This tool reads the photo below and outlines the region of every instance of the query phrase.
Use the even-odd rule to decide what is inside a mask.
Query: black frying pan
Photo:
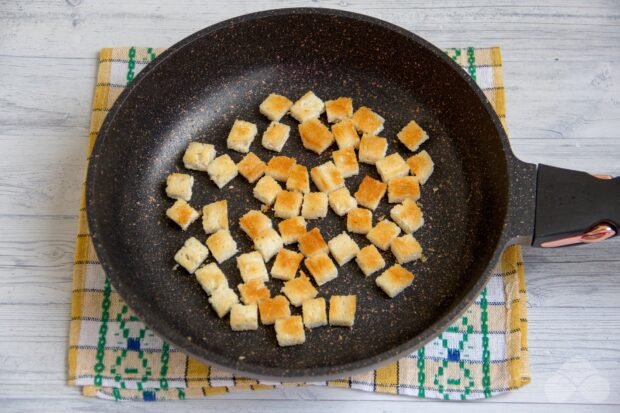
[[[465,72],[434,46],[406,30],[373,18],[340,11],[320,9],[285,9],[247,15],[211,26],[174,45],[143,70],[118,99],[102,127],[90,161],[87,184],[87,204],[90,229],[98,257],[117,291],[148,326],[179,348],[207,362],[248,376],[295,380],[343,376],[382,365],[415,350],[442,332],[479,295],[504,247],[515,242],[539,246],[544,243],[593,241],[610,236],[620,225],[620,179],[604,181],[587,174],[520,162],[512,153],[504,129],[485,96]],[[295,99],[310,89],[324,99],[352,96],[355,106],[368,105],[387,119],[383,135],[390,140],[389,151],[410,155],[394,135],[413,117],[427,130],[431,138],[424,146],[436,163],[435,173],[423,188],[421,200],[427,224],[415,234],[424,246],[428,261],[406,265],[417,275],[412,288],[390,300],[374,285],[374,276],[365,279],[353,261],[340,269],[340,277],[320,288],[320,295],[357,293],[358,313],[353,330],[325,327],[309,331],[305,345],[286,348],[277,347],[273,328],[261,328],[256,332],[234,332],[208,308],[207,297],[193,277],[173,268],[173,255],[190,235],[206,239],[199,222],[183,233],[163,215],[172,202],[163,194],[166,175],[183,167],[180,158],[190,140],[214,143],[219,153],[225,152],[225,138],[235,117],[257,123],[261,134],[269,122],[258,112],[259,103],[272,91]],[[196,180],[191,204],[198,208],[223,196],[229,199],[231,229],[243,252],[251,249],[250,241],[238,228],[238,217],[247,211],[261,206],[252,196],[252,187],[240,176],[220,192],[204,173],[192,172]],[[294,130],[284,152],[310,168],[329,159],[330,150],[319,157],[301,147],[294,119],[284,119]],[[344,221],[330,212],[327,219],[313,222],[328,239],[344,230]],[[233,258],[221,265],[233,287],[241,281]],[[363,165],[360,175],[346,181],[353,190],[365,174],[376,176],[375,168]],[[265,160],[274,154],[263,149],[257,139],[251,149]],[[384,203],[374,216],[388,216],[391,205]],[[280,280],[269,282],[273,294],[281,288]],[[361,246],[369,243],[362,237],[355,237]],[[228,151],[237,162],[242,154]]]

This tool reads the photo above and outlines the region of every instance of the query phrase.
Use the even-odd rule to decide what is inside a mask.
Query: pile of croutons
[[[329,298],[329,322],[326,301],[316,288],[338,277],[338,269],[329,254],[340,267],[354,259],[365,277],[384,269],[386,264],[381,252],[390,250],[398,262],[376,278],[376,285],[392,298],[412,284],[415,275],[400,265],[422,257],[422,247],[412,234],[424,224],[423,213],[416,202],[420,197],[420,184],[425,184],[433,172],[434,162],[424,149],[405,160],[397,153],[387,155],[388,141],[378,135],[383,129],[384,119],[368,107],[360,107],[354,113],[352,98],[342,97],[324,102],[310,91],[294,103],[284,96],[271,93],[258,108],[271,122],[262,135],[262,146],[271,151],[281,152],[290,136],[290,126],[279,122],[288,113],[299,122],[298,129],[303,146],[320,155],[335,142],[339,148],[331,153],[333,160],[309,169],[289,156],[275,156],[265,162],[249,150],[258,132],[256,124],[240,120],[235,120],[227,139],[227,148],[247,155],[237,164],[226,154],[216,157],[215,146],[191,141],[183,157],[184,168],[206,172],[220,190],[239,174],[254,186],[253,196],[263,204],[262,210],[249,210],[239,220],[240,227],[253,242],[254,250],[236,256],[237,267],[244,283],[237,285],[238,295],[229,285],[227,277],[217,266],[239,253],[237,244],[229,230],[227,200],[223,199],[202,207],[202,225],[208,237],[205,245],[192,236],[174,256],[175,261],[196,278],[208,296],[210,304],[221,319],[230,313],[230,326],[234,331],[257,330],[259,315],[261,324],[274,326],[280,347],[305,343],[304,326],[309,329],[327,325],[353,327],[356,309],[356,294]],[[173,173],[167,177],[166,194],[177,201],[165,213],[184,231],[198,218],[201,214],[188,204],[191,198],[194,179],[190,174]],[[349,233],[365,234],[370,244],[360,248],[346,231],[326,242],[318,228],[307,229],[307,221],[327,217],[329,206],[337,216],[346,217],[346,228]],[[426,132],[412,119],[397,135],[398,140],[413,153],[429,138]],[[375,165],[381,181],[366,175],[352,196],[344,179],[359,174],[359,162]],[[390,211],[391,220],[383,218],[373,226],[373,213],[387,192],[387,202],[396,204]],[[273,297],[265,284],[271,278],[285,281],[280,294]],[[275,230],[272,220],[265,214],[270,208],[280,220]],[[302,316],[291,314],[290,305],[302,308]],[[324,111],[331,129],[318,118]],[[210,253],[216,261],[203,265]],[[297,243],[299,252],[284,247]],[[275,257],[269,273],[265,264]],[[310,179],[319,191],[311,193]],[[311,279],[300,269],[302,261]]]

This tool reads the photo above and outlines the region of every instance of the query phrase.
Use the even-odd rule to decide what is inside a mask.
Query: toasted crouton
[[[363,135],[360,141],[359,148],[359,162],[370,164],[374,165],[378,161],[384,158],[387,152],[388,144],[387,140],[384,138],[372,135]]]
[[[384,126],[384,118],[377,114],[367,107],[360,107],[353,115],[352,120],[355,127],[359,132],[366,134],[375,135],[379,133],[383,130]]]
[[[202,221],[204,230],[208,235],[222,229],[228,229],[228,216],[227,201],[225,200],[221,200],[207,205],[203,207],[203,216]]]
[[[406,198],[402,203],[393,207],[390,212],[391,217],[401,228],[406,233],[412,233],[418,230],[424,223],[423,213],[415,201]]]
[[[304,301],[302,305],[303,321],[306,328],[314,328],[327,325],[327,321],[326,302],[323,297],[316,298]]]
[[[182,159],[184,164],[185,168],[193,170],[206,171],[209,164],[216,156],[216,151],[214,145],[195,142],[191,142],[187,148]]]
[[[357,202],[354,197],[352,197],[348,189],[344,187],[329,193],[328,198],[328,202],[332,209],[338,216],[342,216],[357,207]]]
[[[279,234],[272,228],[261,231],[254,240],[254,246],[257,251],[262,255],[265,262],[267,262],[283,248],[283,241]]]
[[[380,253],[374,245],[368,245],[360,250],[357,254],[356,258],[356,262],[366,277],[381,269],[385,267],[386,264],[385,261]]]
[[[397,238],[392,241],[390,248],[393,254],[397,260],[399,264],[404,264],[415,260],[421,258],[422,254],[422,248],[418,241],[410,234],[405,235]]]
[[[389,182],[392,178],[406,176],[409,174],[409,167],[405,161],[398,153],[394,153],[376,162],[376,167],[379,174],[383,182]]]
[[[360,249],[353,239],[345,232],[343,232],[335,237],[331,239],[328,243],[329,249],[331,254],[337,262],[340,267],[347,263],[356,256]]]
[[[280,152],[288,139],[290,134],[290,126],[274,121],[268,127],[263,134],[262,139],[262,146],[268,149],[273,151]]]
[[[210,263],[195,271],[195,275],[197,280],[203,289],[208,295],[212,295],[214,291],[223,286],[228,287],[228,282],[226,277],[216,263]]]
[[[330,325],[336,326],[352,327],[354,324],[356,308],[356,295],[348,295],[346,296],[330,296],[329,321]]]
[[[230,325],[232,330],[235,331],[258,330],[258,313],[256,304],[247,305],[237,304],[232,305],[230,312]]]
[[[233,305],[239,303],[238,298],[236,294],[232,289],[227,286],[222,286],[214,291],[211,296],[208,300],[212,307],[216,312],[219,318],[223,318],[230,310]]]
[[[427,134],[416,122],[412,120],[397,134],[397,138],[412,152],[416,151],[422,143],[429,139]]]
[[[307,276],[302,271],[300,276],[285,282],[283,287],[281,290],[289,300],[292,305],[297,307],[301,306],[304,301],[314,298],[318,295],[318,291],[314,287]]]
[[[363,208],[355,208],[348,212],[347,217],[347,231],[352,232],[350,233],[367,234],[372,228],[372,212],[367,209]]]
[[[199,216],[198,212],[193,208],[184,200],[178,199],[166,212],[167,216],[178,225],[185,231]]]
[[[214,159],[207,167],[207,172],[212,181],[221,189],[235,177],[237,176],[238,172],[237,166],[231,158],[226,153]]]
[[[203,263],[208,256],[209,252],[207,248],[199,241],[195,237],[190,237],[178,251],[174,257],[175,261],[189,272],[190,274],[195,272],[198,267]]]
[[[259,179],[254,188],[253,193],[254,197],[263,203],[267,205],[272,205],[275,200],[277,196],[282,190],[281,186],[278,183],[273,177],[269,176],[264,176]]]
[[[290,171],[289,176],[286,182],[286,189],[290,191],[294,191],[299,192],[304,194],[310,192],[309,180],[309,176],[307,168],[305,166],[297,164]]]
[[[280,319],[275,321],[276,338],[279,346],[283,347],[303,344],[306,338],[301,315],[296,315],[284,319]]]
[[[295,159],[285,156],[275,156],[268,161],[267,166],[265,170],[265,174],[271,176],[276,180],[282,182],[286,182],[290,174],[291,170],[296,164]]]
[[[283,248],[278,252],[271,271],[271,276],[274,278],[284,280],[289,280],[293,279],[304,256],[300,253]]]
[[[385,194],[387,185],[384,183],[368,176],[365,176],[359,186],[357,191],[354,195],[359,205],[363,206],[372,210],[376,209],[380,201]]]
[[[349,119],[347,119],[334,124],[331,128],[332,133],[337,144],[340,149],[352,148],[357,149],[359,146],[360,138],[354,126],[352,121]]]
[[[323,218],[327,216],[328,208],[328,197],[326,193],[320,192],[313,192],[304,194],[304,198],[303,203],[301,214],[304,218],[309,219],[314,219]]]
[[[349,118],[353,115],[353,106],[352,99],[347,97],[341,97],[334,100],[329,100],[325,102],[325,109],[327,117],[328,122],[332,123],[344,120],[344,119]]]
[[[236,258],[237,264],[242,280],[247,283],[251,280],[256,279],[263,281],[268,281],[269,277],[267,271],[263,258],[259,252],[253,251],[254,252],[245,253],[240,255]]]
[[[321,253],[327,253],[329,249],[328,250],[328,245],[325,241],[318,228],[313,228],[313,229],[305,233],[299,237],[298,244],[299,249],[301,253],[308,257]]]
[[[243,153],[248,153],[251,144],[257,134],[257,127],[255,124],[241,120],[235,120],[235,121],[229,133],[227,140],[227,148]]]
[[[421,184],[425,184],[433,172],[434,170],[434,163],[429,154],[425,150],[421,150],[418,154],[414,155],[407,159],[407,163],[410,169],[412,174],[416,176]]]
[[[303,195],[298,192],[281,191],[276,198],[274,206],[274,213],[276,217],[285,219],[293,217],[299,215],[299,214],[303,199]]]
[[[325,107],[324,102],[311,91],[309,91],[296,101],[290,108],[290,114],[300,123],[313,119],[317,119],[323,112]]]
[[[322,192],[328,193],[340,188],[344,187],[344,179],[336,167],[333,162],[329,161],[311,169],[310,175],[317,188]]]
[[[320,253],[305,259],[304,263],[313,277],[318,286],[320,286],[338,277],[338,272],[337,268],[326,253]]]
[[[256,210],[250,210],[239,219],[239,224],[241,229],[253,240],[259,235],[262,231],[272,227],[272,223],[269,217],[264,214],[260,211]]]
[[[395,264],[383,272],[380,276],[376,278],[375,282],[389,297],[393,298],[406,288],[411,285],[414,279],[414,275],[399,264]]]
[[[206,243],[213,256],[216,260],[220,264],[236,254],[237,252],[237,245],[235,241],[228,230],[221,229],[216,232],[207,238],[207,242]]]
[[[270,121],[278,121],[282,119],[286,114],[292,105],[294,103],[284,96],[272,93],[260,104],[259,109],[260,113],[267,117]]]
[[[166,193],[168,197],[175,199],[181,199],[186,201],[190,201],[192,194],[192,187],[194,183],[194,179],[191,175],[178,173],[172,173],[167,177],[166,184]]]
[[[266,165],[261,159],[252,152],[249,152],[237,165],[238,171],[249,183],[253,183],[263,176],[265,171]]]
[[[383,220],[376,224],[366,236],[369,241],[382,250],[386,251],[390,246],[393,240],[400,234],[401,230],[399,226],[388,220]]]
[[[398,177],[391,179],[388,183],[388,203],[398,203],[408,199],[415,201],[420,198],[420,186],[417,178],[413,176],[407,176],[403,177]]]
[[[359,164],[356,157],[355,150],[351,147],[337,150],[332,152],[332,157],[335,165],[337,169],[341,174],[343,178],[347,178],[359,174]]]
[[[238,288],[241,298],[242,302],[245,304],[255,304],[265,299],[270,298],[270,293],[269,289],[265,285],[264,280],[258,278],[254,278],[249,280],[242,284],[238,284]]]
[[[290,308],[289,303],[285,296],[281,295],[274,296],[276,297],[261,300],[258,304],[261,322],[264,325],[270,325],[274,324],[276,320],[290,317]]]
[[[322,153],[334,142],[334,137],[327,127],[318,119],[310,119],[298,125],[299,134],[300,134],[303,146],[308,149],[318,154]]]
[[[297,242],[300,236],[306,233],[306,222],[304,218],[300,216],[296,216],[282,221],[278,224],[278,228],[281,236],[285,245],[288,245]]]

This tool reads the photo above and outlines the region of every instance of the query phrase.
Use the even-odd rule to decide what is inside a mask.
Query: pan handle
[[[540,164],[537,171],[535,218],[534,235],[532,245],[539,247],[557,247],[585,243],[592,243],[602,241],[618,234],[620,230],[620,177],[613,178],[605,175],[591,175],[587,173]]]

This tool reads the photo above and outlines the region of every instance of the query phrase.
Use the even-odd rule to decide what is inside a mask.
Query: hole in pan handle
[[[537,177],[535,223],[534,237],[532,245],[542,247],[556,247],[587,243],[596,243],[617,235],[620,227],[620,177],[613,178],[608,175],[591,175],[584,172],[565,169],[542,164],[538,166]]]

